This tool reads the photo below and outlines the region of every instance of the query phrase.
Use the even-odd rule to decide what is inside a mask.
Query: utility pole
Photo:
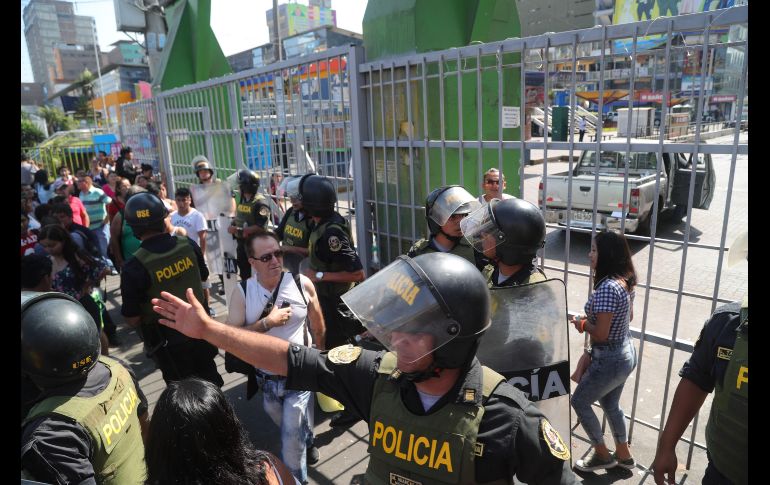
[[[108,130],[111,130],[111,122],[110,118],[109,109],[106,105],[106,101],[100,66],[99,53],[96,35],[95,19],[92,19],[92,22],[91,22],[95,56],[100,89],[100,95],[103,107],[105,112],[107,123]]]
[[[159,72],[162,55],[162,50],[165,45],[167,30],[163,9],[167,5],[174,3],[175,1],[143,0],[144,6],[146,28],[145,33],[145,44],[148,60],[148,64],[153,85],[157,82],[156,77]]]
[[[276,57],[279,62],[283,60],[282,56],[281,39],[279,28],[278,17],[278,0],[273,0],[273,26],[276,37],[275,47],[277,53],[277,57]]]

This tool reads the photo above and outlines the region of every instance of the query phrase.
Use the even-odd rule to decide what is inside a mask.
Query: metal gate
[[[723,263],[727,242],[747,227],[747,82],[748,74],[747,7],[734,7],[726,10],[482,44],[363,63],[358,70],[365,118],[358,121],[361,143],[354,147],[360,197],[358,223],[368,233],[358,240],[374,243],[362,256],[368,269],[389,263],[427,232],[423,203],[428,192],[441,184],[458,183],[473,193],[481,193],[481,176],[489,167],[497,167],[511,186],[507,192],[539,205],[544,213],[554,194],[548,188],[549,175],[558,174],[570,187],[565,199],[566,225],[549,216],[547,243],[538,260],[550,277],[562,277],[568,284],[569,308],[580,313],[592,287],[587,255],[593,235],[604,227],[626,232],[638,228],[642,234],[628,234],[639,281],[632,329],[639,352],[639,365],[629,380],[621,403],[630,421],[629,433],[636,450],[653,457],[657,438],[670,406],[669,394],[679,382],[673,375],[688,357],[704,321],[719,304],[740,299],[748,291],[747,265],[729,269]],[[597,205],[601,184],[598,169],[588,187],[593,196],[582,224],[576,223],[578,194],[570,189],[580,153],[616,152],[617,174],[622,182],[622,196],[611,212]],[[634,173],[647,162],[654,188],[649,218],[639,219],[634,207]],[[631,116],[620,115],[621,126],[611,130],[601,115],[620,84],[627,93],[622,105]],[[661,180],[666,159],[684,163],[676,170],[683,188],[676,201],[670,200]],[[684,441],[688,443],[687,466],[691,465],[694,449],[704,450],[703,430],[696,419]],[[694,192],[705,183],[700,173],[708,163],[714,166],[710,209]],[[732,101],[718,121],[705,115],[724,99]],[[579,142],[578,116],[587,117],[589,139]],[[659,100],[660,116],[639,106],[641,99]],[[594,90],[593,116],[578,99]],[[573,356],[582,353],[582,337],[572,336]],[[566,94],[563,108],[551,106],[559,91]],[[694,469],[705,469],[705,452],[697,455]],[[541,126],[541,137],[527,138],[530,121],[534,130]],[[491,121],[481,113],[491,106],[497,115]],[[670,108],[676,102],[691,106],[688,110]],[[656,37],[661,48],[648,47]],[[707,416],[709,404],[701,408],[701,416]],[[575,437],[583,436],[582,428],[574,429]],[[643,112],[648,116],[646,124],[639,121]]]
[[[350,219],[353,197],[353,184],[349,175],[351,171],[351,95],[350,66],[358,63],[354,47],[343,47],[329,50],[293,61],[287,61],[163,92],[151,100],[156,104],[158,123],[152,124],[160,130],[159,143],[167,171],[171,174],[170,190],[197,182],[190,162],[196,155],[205,155],[214,166],[217,178],[226,179],[242,167],[257,171],[262,181],[260,191],[281,205],[283,201],[274,191],[282,176],[312,171],[334,178],[339,194],[338,210]]]
[[[204,153],[214,164],[221,179],[246,166],[261,174],[266,194],[271,175],[314,171],[334,178],[340,192],[339,211],[352,221],[355,201],[355,237],[367,275],[394,259],[427,232],[423,203],[430,190],[442,184],[457,183],[480,194],[482,175],[489,167],[497,167],[509,182],[508,192],[539,205],[549,220],[546,246],[538,258],[549,276],[566,280],[569,308],[580,311],[592,288],[587,254],[593,234],[604,227],[622,231],[641,229],[649,234],[628,234],[639,279],[632,332],[638,340],[639,364],[620,401],[630,421],[629,434],[636,450],[652,453],[670,405],[669,393],[679,382],[672,375],[688,357],[703,322],[718,304],[739,299],[747,290],[747,265],[727,269],[723,263],[728,241],[748,226],[748,39],[748,9],[744,6],[697,14],[488,43],[363,63],[363,48],[339,48],[161,93],[156,99],[160,154],[175,185],[194,181],[190,160]],[[571,183],[582,154],[614,152],[616,173],[623,177],[622,197],[611,212],[599,204],[600,171],[595,169],[589,209],[578,209]],[[635,172],[648,169],[654,181],[648,220],[633,206]],[[703,436],[696,418],[688,437],[687,467],[704,468]],[[559,175],[567,184],[563,219],[552,218],[553,187],[549,188],[549,175]],[[662,170],[675,161],[680,162],[680,198],[670,201]],[[711,207],[697,196],[695,187],[705,183],[699,174],[710,164],[713,168]],[[613,116],[603,116],[620,89],[626,92],[617,119],[622,126],[611,128]],[[588,140],[578,141],[579,115],[586,119]],[[572,338],[572,351],[581,351],[583,342]],[[593,107],[578,100],[595,99]]]

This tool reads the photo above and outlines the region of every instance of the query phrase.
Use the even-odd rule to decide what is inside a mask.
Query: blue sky
[[[272,0],[212,0],[211,25],[225,55],[230,55],[269,42],[268,30],[265,19],[265,11],[272,7]],[[96,20],[98,41],[103,52],[111,50],[110,44],[118,40],[130,38],[125,34],[116,30],[113,0],[83,0],[74,2],[76,15],[94,16]],[[341,28],[360,33],[362,32],[361,24],[366,6],[367,0],[332,0],[332,6],[337,12],[337,24]],[[24,33],[23,19],[21,19],[21,82],[32,82],[33,80]],[[22,0],[20,14],[26,4],[30,0]],[[307,0],[298,0],[297,3],[308,4]],[[278,4],[287,3],[286,0],[278,0]]]

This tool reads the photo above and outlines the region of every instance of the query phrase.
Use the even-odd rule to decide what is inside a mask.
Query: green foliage
[[[21,122],[21,147],[32,147],[45,140],[46,134],[41,131],[35,123],[30,120],[28,116],[26,117],[22,115]]]
[[[47,124],[48,132],[49,136],[58,131],[67,131],[75,128],[76,126],[75,120],[68,116],[59,108],[51,106],[44,106],[38,109],[39,115],[44,118]]]

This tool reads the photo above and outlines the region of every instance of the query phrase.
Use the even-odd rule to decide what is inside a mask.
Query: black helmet
[[[124,210],[126,224],[132,227],[146,227],[163,221],[168,214],[168,210],[161,199],[156,195],[149,192],[141,192],[133,195],[127,200]]]
[[[194,157],[192,161],[192,165],[195,173],[197,177],[199,171],[204,170],[208,170],[213,178],[214,176],[214,171],[210,164],[210,163],[206,157],[202,155],[197,155],[199,156]]]
[[[397,352],[398,344],[390,338],[394,332],[428,334],[433,336],[433,346],[423,348],[423,355],[410,354],[408,360],[415,361],[428,353],[433,352],[435,368],[464,368],[475,355],[480,338],[490,325],[490,296],[485,279],[475,266],[462,257],[450,253],[434,252],[411,258],[400,256],[397,260],[342,296],[343,301],[368,330],[386,347]]]
[[[337,194],[333,184],[329,178],[312,173],[308,173],[302,177],[299,183],[299,193],[303,206],[305,212],[310,216],[325,217],[331,216],[334,212],[334,206],[337,201]]]
[[[101,350],[98,330],[94,320],[78,301],[64,293],[52,292],[32,292],[22,291],[21,296],[21,364],[22,372],[30,377],[37,386],[43,389],[53,387],[86,376],[96,363]]]
[[[441,231],[441,227],[448,222],[450,215],[457,214],[469,213],[477,209],[480,205],[477,199],[470,194],[462,187],[458,185],[449,185],[440,187],[432,191],[426,199],[425,207],[427,224],[431,235],[435,236]]]
[[[237,182],[241,192],[245,191],[252,194],[256,194],[259,188],[260,184],[260,179],[257,173],[251,170],[247,169],[243,169],[238,172],[237,177]]]
[[[502,263],[510,265],[530,263],[539,249],[543,247],[545,242],[545,222],[539,209],[534,205],[522,199],[513,198],[502,200],[494,199],[487,205],[476,211],[460,223],[463,234],[476,250],[483,253],[486,244],[488,250],[490,244],[496,247],[496,256]],[[494,242],[484,242],[492,238]]]

